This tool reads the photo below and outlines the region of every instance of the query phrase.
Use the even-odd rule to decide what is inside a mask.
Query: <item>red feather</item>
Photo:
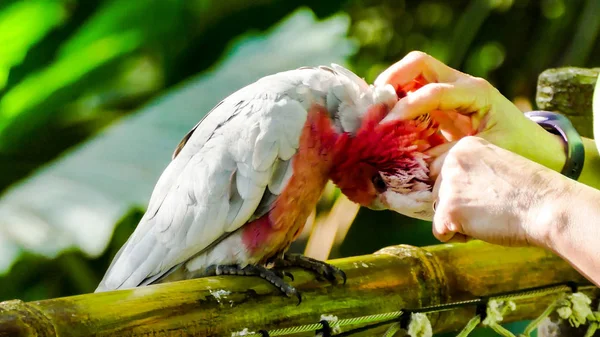
[[[331,175],[332,180],[346,195],[349,199],[362,205],[369,205],[376,196],[377,192],[371,180],[379,172],[393,172],[397,170],[411,170],[418,169],[422,162],[423,152],[430,148],[445,142],[445,138],[438,133],[438,125],[428,116],[422,116],[413,120],[396,120],[380,123],[389,111],[384,104],[372,107],[367,113],[360,129],[353,135],[347,133],[340,136],[336,144],[333,171]]]

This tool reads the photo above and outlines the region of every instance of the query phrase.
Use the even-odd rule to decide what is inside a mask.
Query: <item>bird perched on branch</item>
[[[288,296],[299,296],[297,290],[283,281],[284,273],[275,267],[298,266],[312,270],[332,281],[346,276],[342,271],[326,263],[295,254],[284,254],[298,236],[330,177],[338,135],[353,133],[360,127],[363,116],[371,107],[381,105],[390,109],[398,99],[392,87],[374,88],[349,70],[337,65],[330,67],[307,67],[266,76],[234,93],[220,102],[186,135],[176,149],[170,162],[158,180],[145,213],[135,230],[114,258],[96,292],[136,287],[161,282],[224,274],[260,276],[275,285]]]
[[[301,298],[297,290],[285,282],[282,267],[296,266],[314,271],[330,281],[345,280],[344,272],[326,263],[297,254],[286,253],[291,243],[297,238],[327,183],[331,178],[354,200],[364,205],[373,204],[366,196],[381,192],[384,186],[400,194],[424,189],[423,158],[418,152],[426,148],[433,136],[427,132],[428,121],[378,123],[399,99],[392,86],[372,87],[349,70],[335,64],[330,67],[305,67],[264,77],[232,94],[221,102],[185,136],[175,151],[172,160],[160,177],[151,196],[147,209],[136,229],[114,258],[96,292],[135,287],[156,283],[214,275],[239,275],[258,276],[270,282],[288,296]],[[392,200],[390,192],[384,192],[387,201]]]

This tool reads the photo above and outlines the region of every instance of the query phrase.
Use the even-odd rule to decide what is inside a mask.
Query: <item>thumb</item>
[[[437,210],[432,225],[432,231],[434,236],[440,241],[446,243],[465,243],[471,241],[473,238],[462,233],[456,231],[457,226],[453,223],[448,221],[445,217],[441,216],[437,216]]]
[[[444,242],[448,242],[458,233],[450,231],[448,229],[444,222],[438,221],[437,222],[434,215],[434,220],[432,224],[432,232],[433,234],[439,241]]]
[[[438,181],[436,180],[439,176],[446,157],[451,148],[456,144],[456,140],[452,142],[449,142],[438,145],[426,151],[425,154],[433,158],[429,165],[429,175],[430,179]]]
[[[446,212],[444,212],[445,205],[443,200],[437,200],[436,198],[437,202],[437,206],[434,210],[434,215],[432,225],[432,233],[439,241],[443,242],[447,242],[453,238],[456,233],[453,229],[457,227],[452,224]]]

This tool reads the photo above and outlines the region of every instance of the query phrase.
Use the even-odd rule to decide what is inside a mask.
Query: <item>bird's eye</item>
[[[386,184],[382,178],[380,174],[377,174],[373,176],[371,180],[375,188],[379,193],[383,193],[387,189],[387,185]]]

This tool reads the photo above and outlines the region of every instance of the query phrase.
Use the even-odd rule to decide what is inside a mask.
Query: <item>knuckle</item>
[[[456,146],[453,147],[453,150],[455,150],[461,155],[465,155],[466,153],[470,153],[479,148],[486,145],[488,143],[483,138],[476,136],[465,136],[457,142]]]
[[[464,137],[464,142],[469,145],[474,146],[482,145],[486,142],[483,139],[483,138],[475,136],[466,136],[468,137]]]
[[[452,232],[449,225],[458,223],[459,216],[457,210],[453,208],[448,204],[444,204],[444,207],[439,208],[434,215],[432,227],[434,235],[439,239],[446,237]]]
[[[442,242],[446,242],[449,238],[439,229],[435,226],[432,226],[432,233],[435,238]]]
[[[449,153],[445,159],[444,163],[441,170],[441,174],[444,178],[440,187],[441,188],[447,186],[449,182],[453,181],[457,174],[459,174],[458,170],[457,170],[460,166],[460,159],[459,161],[460,156],[458,156],[453,153]]]
[[[450,176],[444,179],[439,189],[438,194],[439,205],[437,206],[443,208],[455,204],[455,195],[460,191],[457,191],[457,187],[455,183],[455,178],[456,174],[453,172],[451,172]]]
[[[458,158],[460,157],[456,155],[456,150],[453,149],[451,153],[450,151],[444,160],[444,163],[441,170],[441,173],[444,178],[445,179],[451,176],[453,172],[453,171],[459,162]]]
[[[433,57],[426,53],[421,51],[416,50],[408,53],[405,57],[405,59],[409,60],[410,63],[417,68],[428,69],[432,67],[433,59]]]
[[[487,88],[487,87],[491,85],[488,81],[481,77],[470,77],[470,80],[473,85],[477,87]]]
[[[456,162],[461,155],[466,152],[469,147],[470,143],[470,140],[466,139],[469,137],[464,137],[457,141],[457,142],[448,152],[445,162],[456,163]]]
[[[446,208],[445,213],[446,211],[446,217],[451,221],[453,221],[460,218],[461,210],[461,209],[458,204],[454,198],[450,199],[449,198]]]
[[[445,83],[431,83],[426,85],[426,94],[429,96],[434,97],[441,101],[442,99],[443,101],[443,96],[447,94],[448,92],[452,90],[453,86],[451,84]]]
[[[428,58],[430,56],[424,52],[416,50],[413,50],[406,55],[407,58],[409,58],[417,60],[424,60]]]
[[[448,223],[455,223],[461,216],[461,208],[455,198],[447,197],[449,198],[440,199],[440,204],[437,208],[436,213],[443,222]]]
[[[444,177],[440,186],[440,194],[451,197],[456,193],[462,183],[464,179],[466,166],[464,162],[464,157],[458,156],[450,156],[446,159],[447,161],[442,169],[441,175]]]

